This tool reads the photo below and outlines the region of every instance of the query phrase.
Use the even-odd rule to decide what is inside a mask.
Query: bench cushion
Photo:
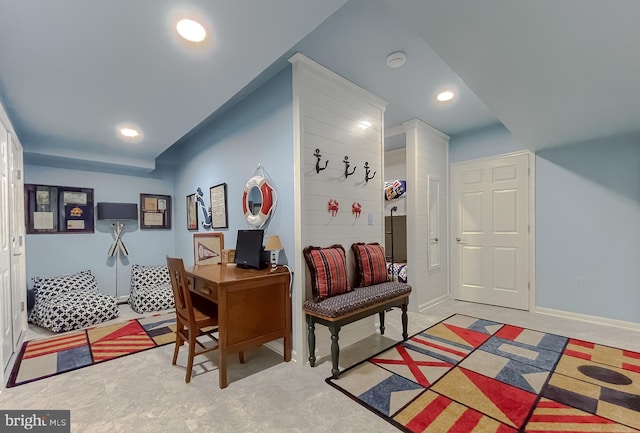
[[[355,243],[350,247],[354,255],[360,287],[373,285],[386,282],[388,279],[384,249],[379,243]]]
[[[302,251],[310,273],[313,297],[316,302],[330,297],[348,292],[351,288],[346,268],[346,255],[344,249],[341,245],[333,245],[326,248],[309,246]]]
[[[411,292],[411,286],[405,283],[393,282],[386,282],[384,283],[357,288],[349,292],[336,296],[331,297],[318,302],[310,300],[305,301],[303,305],[304,311],[332,318],[338,317],[368,306]]]

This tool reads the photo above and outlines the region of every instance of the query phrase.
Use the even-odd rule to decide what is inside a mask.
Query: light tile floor
[[[177,366],[171,366],[173,344],[67,373],[40,381],[0,391],[0,409],[71,409],[72,432],[84,433],[103,432],[153,432],[192,433],[225,432],[244,433],[253,432],[268,433],[272,432],[337,433],[398,432],[395,428],[325,383],[324,379],[330,375],[330,358],[319,359],[316,367],[282,362],[281,356],[264,347],[246,352],[246,364],[239,364],[235,356],[230,359],[228,389],[219,389],[215,362],[203,356],[197,358],[196,375],[188,385],[184,381],[185,348],[181,350]],[[459,313],[587,340],[640,352],[640,333],[632,330],[593,324],[532,313],[464,302],[447,301],[421,314],[409,313],[409,334],[413,334],[455,313]],[[399,312],[394,311],[388,314],[386,336],[375,335],[341,350],[341,367],[351,365],[391,345],[400,338],[401,330]],[[122,312],[121,320],[131,313]]]

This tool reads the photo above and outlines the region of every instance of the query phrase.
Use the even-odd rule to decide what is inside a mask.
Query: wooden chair
[[[191,377],[194,357],[214,350],[218,349],[218,340],[213,334],[218,328],[217,306],[213,303],[210,311],[204,312],[194,306],[193,300],[189,288],[189,281],[187,277],[182,259],[167,257],[167,265],[170,275],[172,289],[174,294],[176,317],[176,340],[172,365],[176,364],[179,349],[184,342],[188,343],[189,349],[185,382],[189,384]],[[210,347],[206,347],[196,339],[202,335],[208,335],[216,344]],[[197,345],[201,350],[196,350]]]

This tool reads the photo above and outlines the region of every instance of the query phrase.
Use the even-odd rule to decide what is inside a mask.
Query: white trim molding
[[[625,321],[590,315],[542,307],[535,307],[535,313],[546,315],[570,319],[586,322],[594,324],[612,326],[636,331],[640,331],[640,323]]]

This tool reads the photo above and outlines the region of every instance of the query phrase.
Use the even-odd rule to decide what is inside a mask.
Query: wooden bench
[[[309,360],[311,367],[315,366],[316,359],[315,354],[315,324],[319,323],[328,327],[331,334],[332,377],[337,379],[340,373],[338,365],[339,361],[339,334],[341,327],[348,324],[377,313],[379,314],[381,335],[385,330],[385,312],[394,307],[402,308],[402,336],[404,341],[408,338],[407,327],[408,323],[407,308],[412,287],[405,283],[393,282],[387,282],[379,284],[357,288],[349,292],[331,297],[318,302],[308,300],[302,305],[306,316],[308,332]]]

